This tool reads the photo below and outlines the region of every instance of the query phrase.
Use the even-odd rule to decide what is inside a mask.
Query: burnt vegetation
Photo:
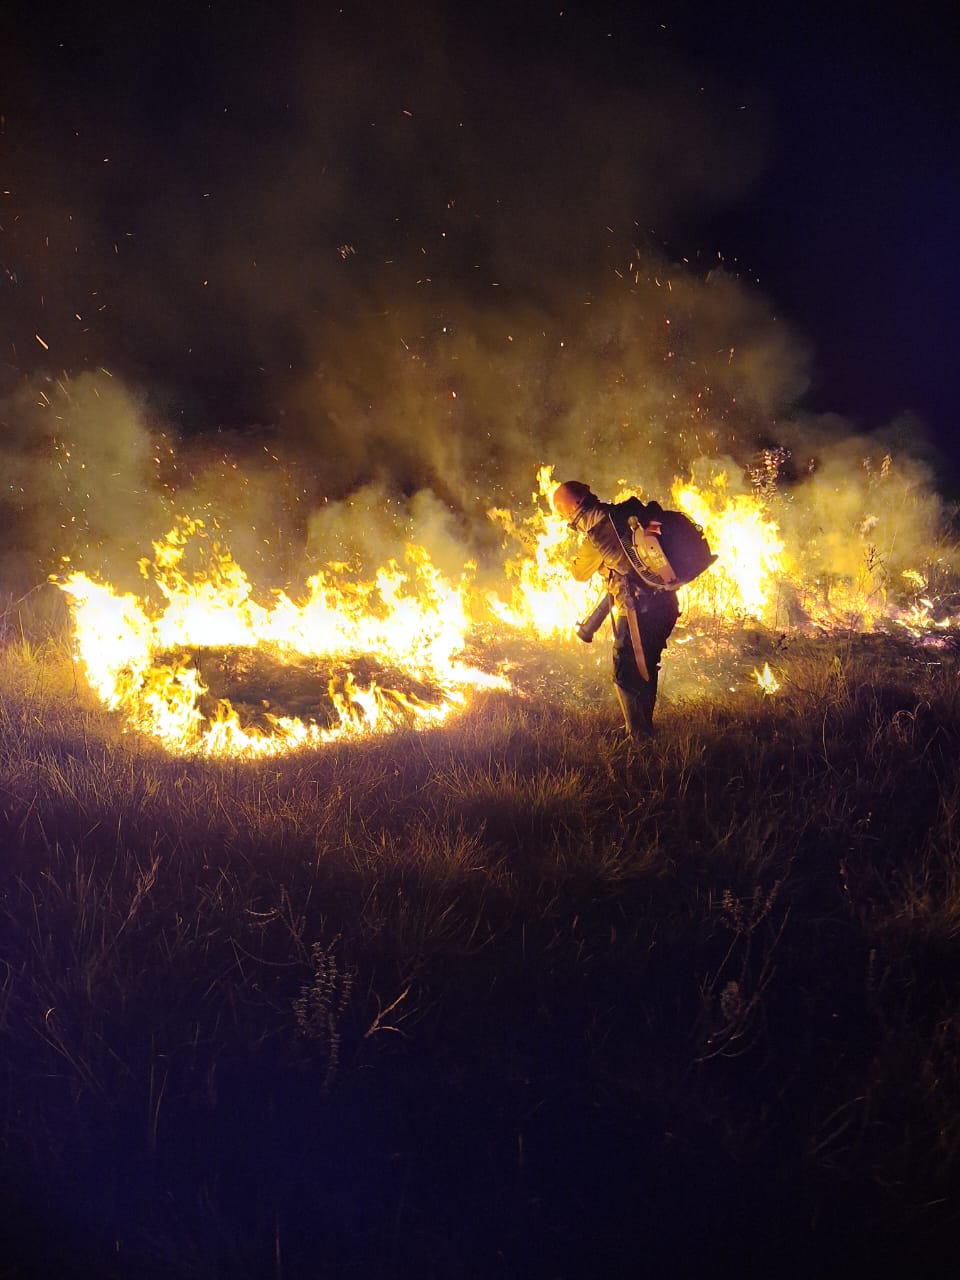
[[[642,749],[620,741],[609,691],[555,670],[563,696],[485,694],[448,725],[254,763],[170,759],[95,707],[61,642],[9,638],[0,655],[0,931],[0,1140],[4,1156],[2,1276],[205,1277],[606,1277],[686,1273],[877,1274],[909,1263],[915,1274],[945,1273],[960,1226],[960,1009],[956,1000],[960,894],[960,691],[956,650],[862,638],[797,643],[782,689],[672,698],[668,668],[658,737]]]

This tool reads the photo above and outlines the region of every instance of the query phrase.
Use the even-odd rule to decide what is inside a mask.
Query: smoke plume
[[[705,459],[726,460],[733,484],[747,484],[758,450],[782,444],[791,456],[779,478],[798,494],[782,516],[840,569],[843,538],[873,513],[881,530],[890,507],[868,511],[887,451],[838,420],[814,419],[801,407],[810,381],[811,348],[709,243],[699,242],[710,214],[746,199],[763,164],[770,126],[760,102],[745,102],[659,46],[656,23],[635,56],[629,85],[574,68],[575,26],[568,61],[539,62],[533,21],[499,33],[448,24],[442,7],[423,6],[418,23],[362,5],[282,22],[267,13],[223,39],[214,14],[157,13],[149,30],[129,17],[106,29],[65,18],[62,60],[10,65],[4,128],[12,173],[0,218],[4,293],[3,516],[20,573],[44,574],[65,554],[114,574],[135,561],[181,511],[200,517],[261,578],[283,582],[321,560],[380,560],[420,537],[444,566],[495,562],[499,535],[486,510],[528,503],[540,462],[587,481],[604,497],[626,483],[656,497]],[[929,537],[942,517],[923,465],[897,461],[898,502],[911,504],[918,536]]]

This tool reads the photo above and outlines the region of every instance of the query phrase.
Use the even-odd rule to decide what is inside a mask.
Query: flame
[[[722,618],[728,621],[749,617],[761,621],[770,613],[783,563],[784,544],[775,521],[755,494],[729,495],[725,473],[719,471],[708,488],[677,480],[672,487],[673,504],[703,528],[718,559],[711,571],[679,592],[681,607],[688,621]],[[509,602],[492,596],[489,606],[500,620],[514,627],[531,630],[544,639],[569,633],[575,620],[588,613],[599,591],[598,582],[579,584],[570,579],[569,565],[579,540],[550,508],[550,496],[555,486],[552,466],[542,466],[538,473],[538,489],[532,496],[534,512],[518,521],[511,512],[497,509],[489,514],[520,547],[520,555],[506,561],[505,574],[514,581]],[[614,500],[621,500],[634,490],[623,489]]]
[[[678,592],[683,627],[694,632],[752,622],[767,628],[870,631],[886,625],[903,628],[916,637],[956,627],[960,617],[938,605],[929,589],[929,574],[909,566],[893,572],[899,526],[888,515],[887,547],[881,551],[874,542],[878,517],[862,511],[851,535],[837,524],[819,547],[795,532],[790,540],[777,517],[785,499],[770,482],[743,492],[733,492],[728,472],[717,464],[704,480],[676,478],[670,487],[670,502],[700,526],[718,560],[709,570]],[[552,466],[541,466],[530,512],[524,516],[498,509],[490,512],[515,552],[504,564],[509,597],[489,596],[487,606],[502,623],[549,640],[570,636],[575,622],[589,613],[601,588],[598,578],[588,585],[573,582],[568,569],[579,540],[552,511],[550,496],[555,485]],[[875,478],[876,485],[895,484],[895,468],[887,457]],[[612,497],[617,502],[643,489],[624,487]],[[901,544],[917,541],[903,536],[914,517],[907,507]],[[803,491],[795,501],[803,513]]]
[[[574,623],[588,613],[600,589],[597,582],[587,584],[575,582],[570,575],[570,565],[579,540],[551,508],[550,497],[556,485],[552,465],[543,465],[537,472],[537,489],[531,496],[533,512],[519,520],[508,510],[494,508],[487,514],[504,529],[507,541],[518,543],[518,554],[506,560],[504,570],[506,578],[514,583],[509,602],[492,592],[487,596],[487,604],[495,617],[510,627],[531,632],[542,638],[554,638],[570,633]]]
[[[281,590],[260,596],[229,550],[210,539],[202,521],[183,516],[140,564],[147,590],[136,596],[75,571],[58,583],[70,599],[76,653],[103,704],[174,752],[224,756],[271,756],[294,749],[397,728],[441,723],[477,689],[512,687],[502,670],[484,670],[466,656],[485,627],[508,646],[511,636],[579,647],[573,627],[590,613],[604,584],[574,582],[568,569],[580,539],[552,512],[553,467],[542,465],[526,511],[490,510],[504,537],[504,563],[498,590],[482,590],[474,583],[472,562],[455,582],[444,578],[423,546],[408,545],[402,563],[392,559],[368,577],[333,562],[309,579],[297,600]],[[686,653],[734,651],[722,638],[746,622],[770,629],[866,630],[896,624],[919,638],[958,624],[931,589],[931,573],[947,575],[950,558],[938,558],[926,572],[896,562],[892,552],[898,529],[890,523],[884,552],[876,549],[877,517],[861,510],[847,524],[847,542],[832,528],[824,535],[821,512],[806,521],[823,539],[797,536],[804,525],[801,497],[790,507],[770,482],[739,493],[719,463],[711,471],[673,481],[668,502],[700,524],[718,560],[709,570],[679,592],[682,622],[675,638]],[[195,655],[209,649],[268,655],[279,665],[306,665],[317,690],[315,713],[299,718],[265,710],[242,717],[228,699],[212,694]],[[765,693],[774,693],[780,684],[767,665],[752,675]],[[885,461],[875,484],[892,484],[893,468]],[[625,488],[613,500],[642,491]],[[906,519],[914,520],[913,508],[903,503]]]
[[[772,671],[767,661],[761,670],[754,669],[753,674],[761,690],[767,695],[771,695],[777,692],[781,688],[781,684]]]
[[[441,576],[422,547],[408,546],[405,567],[392,560],[369,581],[343,581],[331,565],[308,580],[306,598],[299,604],[279,590],[267,604],[256,602],[251,582],[226,549],[214,544],[203,569],[188,573],[184,556],[194,540],[204,535],[203,522],[185,518],[154,546],[154,559],[141,561],[141,571],[164,601],[160,606],[74,571],[60,585],[70,599],[76,651],[90,683],[106,707],[122,712],[130,726],[148,734],[171,750],[209,755],[271,756],[302,746],[409,724],[438,723],[463,703],[469,688],[508,688],[506,677],[474,667],[463,658],[470,621],[466,603],[467,579],[452,585]],[[238,648],[270,652],[282,661],[297,657],[343,664],[366,654],[374,657],[378,668],[390,667],[429,687],[432,699],[382,686],[375,677],[361,686],[350,671],[334,673],[326,684],[333,722],[266,714],[269,732],[244,726],[230,702],[222,698],[208,717],[200,707],[208,688],[183,649]]]
[[[785,546],[777,524],[766,509],[762,497],[755,493],[729,494],[726,471],[718,471],[708,486],[699,488],[691,482],[674,481],[672,494],[675,505],[703,528],[717,559],[715,566],[685,590],[684,603],[691,612],[730,620],[746,618],[769,622],[779,580],[783,574]]]

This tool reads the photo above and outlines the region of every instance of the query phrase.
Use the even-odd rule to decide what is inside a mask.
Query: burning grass
[[[271,761],[178,759],[119,727],[95,705],[61,644],[6,646],[0,671],[0,779],[3,821],[0,1130],[5,1152],[8,1256],[41,1259],[47,1274],[156,1275],[628,1275],[642,1264],[677,1273],[704,1255],[726,1270],[775,1260],[781,1272],[871,1267],[899,1256],[939,1264],[958,1227],[960,1028],[956,1005],[960,700],[956,653],[881,636],[784,643],[756,632],[739,636],[745,672],[771,659],[783,685],[774,697],[747,680],[698,700],[683,694],[685,678],[705,681],[709,658],[684,676],[682,650],[670,652],[659,738],[643,751],[619,742],[610,694],[585,666],[579,676],[552,657],[524,698],[490,690],[441,727],[302,750]]]
[[[477,689],[533,691],[543,670],[539,652],[526,664],[523,655],[546,641],[557,657],[546,684],[554,694],[574,620],[589,613],[590,591],[567,571],[575,537],[551,509],[552,468],[542,466],[527,514],[488,509],[503,538],[494,587],[481,585],[477,564],[461,547],[462,569],[440,571],[426,546],[407,541],[401,556],[365,568],[359,560],[326,562],[300,587],[259,589],[203,520],[181,515],[138,563],[145,584],[135,593],[73,567],[53,579],[68,602],[75,654],[103,705],[175,754],[215,758],[275,758],[300,749],[390,731],[438,725],[465,707]],[[716,552],[711,568],[679,591],[684,623],[675,638],[678,647],[693,641],[685,665],[692,686],[705,681],[695,668],[731,667],[730,629],[747,627],[794,636],[817,628],[834,633],[890,633],[926,639],[954,625],[955,552],[930,502],[917,496],[909,468],[901,479],[888,456],[874,477],[869,458],[862,490],[846,496],[846,536],[838,539],[822,525],[817,495],[778,491],[774,483],[731,481],[719,460],[700,459],[700,480],[673,480],[672,501],[700,523]],[[780,683],[768,659],[752,676],[768,694]],[[920,528],[923,562],[913,563],[913,550]],[[781,524],[793,526],[789,540],[782,535]]]

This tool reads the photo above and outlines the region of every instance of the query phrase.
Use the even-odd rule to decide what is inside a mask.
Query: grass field
[[[0,1130],[4,1167],[1,1277],[211,1277],[561,1277],[948,1274],[960,1233],[960,694],[957,651],[880,638],[806,640],[785,655],[783,688],[684,698],[667,665],[657,739],[644,750],[622,743],[606,675],[545,668],[524,697],[484,694],[447,725],[249,765],[168,758],[94,707],[59,640],[32,646],[12,636],[0,654]]]

